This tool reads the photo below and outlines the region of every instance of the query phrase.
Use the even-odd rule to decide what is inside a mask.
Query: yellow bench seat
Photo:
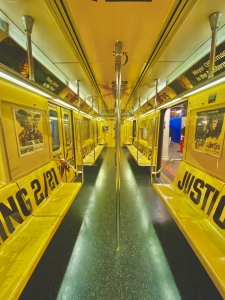
[[[66,183],[62,182],[55,162],[52,162],[15,182],[0,189],[0,248],[0,299],[18,299],[21,293],[37,264],[67,211],[81,187],[81,183]]]
[[[151,162],[145,155],[138,150],[135,146],[131,145],[126,145],[128,149],[132,155],[136,162],[138,162],[139,165],[144,166],[150,166]],[[138,156],[138,161],[137,158],[137,154]]]
[[[104,145],[97,145],[94,150],[93,150],[84,157],[83,160],[84,165],[89,165],[94,164],[97,159],[99,156],[104,147]],[[95,150],[95,154],[94,153]]]
[[[224,183],[182,162],[178,170],[174,180],[171,184],[153,184],[153,187],[164,203],[199,259],[224,299],[225,297],[225,233],[223,228],[221,228],[225,218],[225,208],[221,212],[221,217],[218,216],[218,207],[223,200],[223,196],[225,193]],[[190,174],[189,181],[186,187],[189,187],[192,178],[194,179],[190,191],[182,189],[183,179],[187,171]],[[206,189],[210,184],[211,194],[208,194],[208,199],[204,195]],[[216,199],[212,202],[213,196],[213,189],[217,190]],[[221,220],[221,226],[215,223],[215,216],[217,215],[218,220]],[[210,209],[210,202],[214,204],[212,209]],[[192,201],[194,197],[196,198],[196,203]],[[192,200],[190,199],[190,193],[192,193]],[[201,197],[197,198],[201,191]],[[195,185],[195,180],[198,180]],[[203,203],[207,200],[207,203]]]

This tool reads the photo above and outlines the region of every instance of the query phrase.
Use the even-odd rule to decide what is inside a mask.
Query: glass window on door
[[[59,150],[60,146],[59,130],[58,119],[58,115],[56,111],[52,110],[51,109],[49,113],[50,117],[50,127],[52,139],[52,145],[53,151],[55,151]]]
[[[70,118],[68,114],[64,114],[64,128],[65,134],[66,146],[70,146],[71,144],[71,140],[70,125]]]

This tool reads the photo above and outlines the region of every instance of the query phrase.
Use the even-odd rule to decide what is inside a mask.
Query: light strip
[[[130,117],[125,120],[126,121],[132,121],[136,119],[134,117]]]
[[[58,103],[62,105],[67,107],[76,111],[79,111],[77,108],[59,99],[55,98],[53,100]],[[80,112],[81,114],[90,119],[93,119],[93,117],[81,111]]]
[[[188,70],[193,64],[198,62],[200,60],[206,55],[209,54],[209,51],[211,47],[211,38],[210,38],[205,42],[184,61],[167,79],[167,85],[168,85],[172,82],[179,76]],[[217,46],[218,46],[224,41],[225,29],[225,25],[223,25],[219,30],[218,28],[217,37]]]
[[[225,81],[225,77],[221,77],[223,78],[220,78],[203,86],[189,92],[185,93],[182,94],[182,97],[176,98],[175,99],[164,104],[158,107],[157,106],[157,110],[161,109],[168,106],[169,107],[172,105],[170,104],[174,104],[180,100],[183,99],[187,98],[187,97],[195,94],[199,92],[209,88]]]
[[[95,118],[81,111],[81,114],[85,116],[85,117],[90,119],[94,119]]]
[[[59,99],[54,98],[53,100],[58,103],[62,105],[67,107],[76,111],[77,111],[79,110],[75,107]]]
[[[23,82],[8,75],[3,73],[4,72],[0,72],[0,77],[1,77],[5,79],[10,81],[11,82],[16,83],[16,84],[26,88],[27,89],[39,94],[43,96],[48,98],[52,98],[53,97],[48,94],[44,92],[42,92],[42,91]]]
[[[62,73],[39,49],[36,45],[32,43],[32,53],[34,58],[35,58],[43,65],[49,70],[61,81],[65,84],[67,85],[68,81]],[[3,20],[9,24],[9,36],[18,44],[19,44],[25,51],[27,47],[26,44],[26,36],[25,32],[21,31],[6,15],[5,16],[3,12],[0,12],[0,16]]]
[[[77,86],[70,82],[68,82],[68,86],[71,90],[77,94],[78,93],[77,90]],[[80,93],[80,98],[85,99],[84,101],[91,107],[92,107],[92,103],[89,101],[88,101],[87,97],[84,96],[81,92],[80,90],[79,95]],[[93,110],[97,112],[98,114],[98,109],[94,106],[93,105]]]
[[[76,86],[70,82],[68,82],[68,86],[71,90],[77,94],[77,86]]]
[[[50,71],[62,82],[66,85],[73,91],[77,94],[77,86],[72,83],[68,81],[64,74],[53,64],[49,58],[42,53],[36,45],[32,43],[32,47],[33,57],[36,59]],[[24,32],[22,31],[13,23],[11,21],[4,13],[0,11],[0,16],[3,20],[9,24],[9,36],[13,39],[25,50],[26,50],[26,36]],[[44,93],[38,92],[37,91],[30,88],[28,88],[46,97],[50,97],[50,96]],[[81,98],[85,99],[85,97],[80,90],[80,94]],[[95,107],[92,108],[98,113],[98,109]],[[90,102],[86,102],[90,107],[92,106]],[[10,81],[14,81],[11,78]],[[27,86],[21,85],[25,87]]]
[[[77,108],[59,99],[55,98],[54,98],[48,94],[34,87],[19,80],[0,71],[0,77],[5,79],[11,82],[16,83],[16,84],[34,92],[43,96],[50,99],[54,99],[53,100],[58,103],[76,111],[80,111]],[[85,113],[81,112],[82,114],[87,116],[89,119],[93,118]]]
[[[149,114],[155,110],[153,109],[151,109],[151,110],[147,112],[144,114],[140,115],[140,119],[145,116]]]
[[[176,98],[171,101],[168,102],[158,107],[157,106],[157,110],[158,110],[167,106],[170,107],[172,103],[173,104],[176,104],[174,103],[179,102],[179,100],[183,99],[180,97],[178,98]]]
[[[205,86],[199,88],[186,94],[185,93],[185,97],[189,96],[201,91],[213,86],[214,86],[225,81],[225,77],[224,77],[222,78],[221,78],[215,81],[210,83]]]

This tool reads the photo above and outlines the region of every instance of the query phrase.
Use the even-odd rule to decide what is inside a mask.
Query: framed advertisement
[[[34,153],[35,152],[40,151],[44,149],[43,133],[42,120],[42,115],[40,112],[29,109],[23,109],[14,107],[13,110],[14,121],[17,139],[18,150],[19,152],[19,156],[22,156]]]
[[[195,122],[195,131],[193,147],[194,150],[197,151],[218,157],[222,156],[221,155],[223,143],[224,138],[225,126],[224,118],[225,108],[217,108],[219,109],[207,110],[196,113]]]

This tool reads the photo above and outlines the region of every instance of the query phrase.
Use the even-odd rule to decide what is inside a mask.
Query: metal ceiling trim
[[[139,88],[151,69],[156,63],[158,58],[160,57],[172,38],[176,33],[179,28],[187,16],[199,0],[185,0],[187,1],[180,0],[175,1],[168,14],[167,19],[164,24],[160,32],[153,48],[150,54],[147,62],[142,70],[138,80],[132,91],[130,96],[123,110],[125,110],[130,101],[134,98],[136,93],[137,93]],[[134,106],[135,102],[133,105]]]
[[[73,18],[69,14],[69,5],[67,8],[65,1],[59,0],[45,0],[46,5],[48,6],[55,20],[64,34],[71,48],[74,52],[79,63],[82,67],[84,71],[87,75],[92,84],[96,91],[106,110],[108,110],[105,102],[102,96],[100,89],[98,85],[93,71],[91,67],[84,49],[82,45],[80,36],[77,29],[71,20]]]

